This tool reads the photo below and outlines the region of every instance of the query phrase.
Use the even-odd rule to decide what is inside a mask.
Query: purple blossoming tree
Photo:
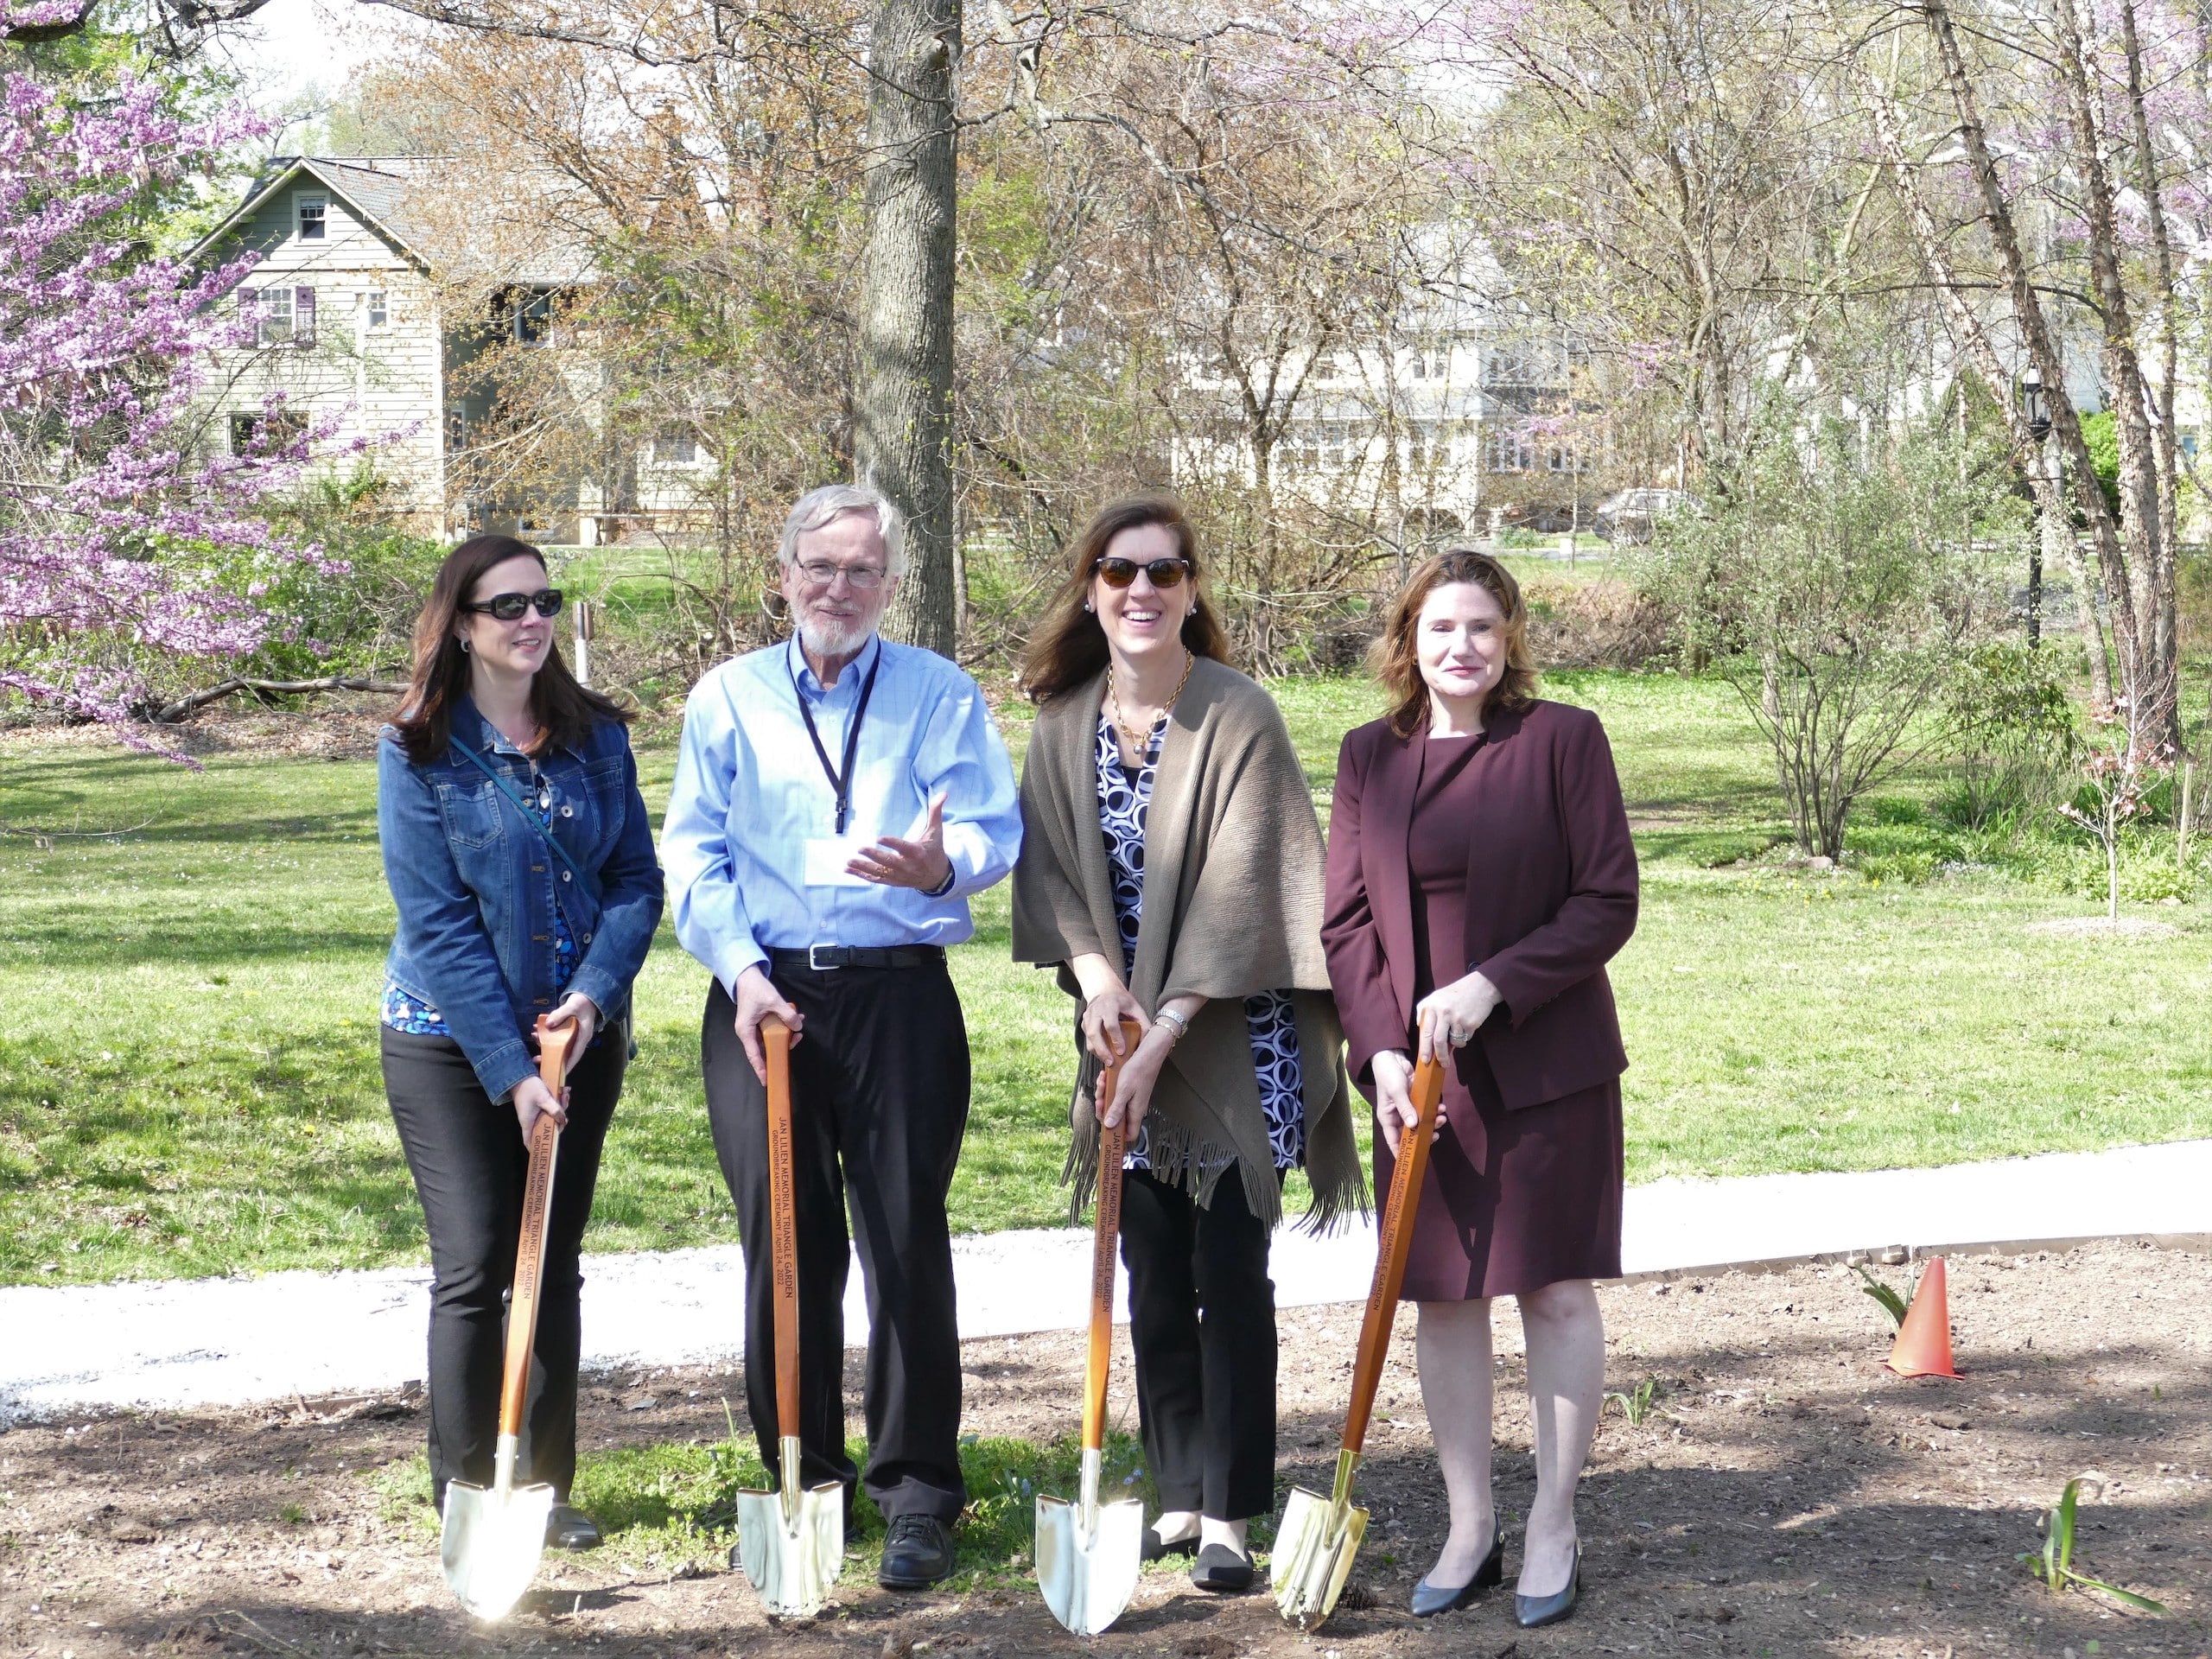
[[[207,441],[208,397],[221,348],[245,345],[234,306],[217,306],[250,268],[251,257],[203,270],[147,251],[143,228],[148,197],[210,173],[223,147],[258,130],[257,118],[238,111],[197,121],[174,114],[156,82],[125,75],[90,101],[16,74],[0,76],[0,692],[105,722],[137,747],[151,747],[130,728],[149,664],[163,660],[232,661],[252,653],[281,624],[252,599],[252,571],[321,555],[282,545],[253,508],[297,474],[321,430],[275,417],[257,423],[264,439],[236,455]],[[0,35],[70,8],[0,1]]]

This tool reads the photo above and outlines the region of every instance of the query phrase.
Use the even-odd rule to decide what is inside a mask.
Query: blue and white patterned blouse
[[[381,1001],[380,1017],[382,1025],[404,1033],[420,1035],[449,1035],[446,1023],[436,1008],[409,995],[397,984],[388,981]],[[555,957],[554,981],[556,999],[566,988],[581,963],[581,950],[567,918],[561,912],[556,892],[553,924]],[[552,791],[532,764],[531,791],[524,798],[549,831],[551,828],[555,804]]]
[[[1149,735],[1143,763],[1134,769],[1122,762],[1112,721],[1102,713],[1096,751],[1096,791],[1127,981],[1133,969],[1142,910],[1146,824],[1166,715],[1163,713]],[[1287,990],[1270,990],[1245,997],[1244,1008],[1258,1088],[1276,1169],[1301,1166],[1304,1154],[1302,1072],[1294,1002]],[[1127,1168],[1149,1169],[1146,1130],[1141,1127],[1124,1160]]]

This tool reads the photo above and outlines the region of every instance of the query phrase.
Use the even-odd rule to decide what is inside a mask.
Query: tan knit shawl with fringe
[[[1202,1206],[1233,1159],[1251,1212],[1272,1228],[1281,1217],[1281,1200],[1242,1001],[1246,995],[1281,988],[1293,992],[1303,1072],[1307,1173],[1315,1198],[1307,1225],[1319,1231],[1347,1210],[1365,1208],[1366,1189],[1353,1135],[1342,1033],[1321,944],[1325,850],[1311,793],[1279,709],[1263,689],[1225,664],[1200,658],[1173,710],[1159,760],[1146,828],[1144,906],[1129,988],[1147,1012],[1185,993],[1208,999],[1164,1067],[1149,1106],[1147,1153],[1154,1178],[1187,1187]],[[1014,958],[1042,965],[1060,964],[1063,988],[1078,994],[1065,963],[1083,953],[1122,961],[1096,793],[1095,754],[1105,676],[1041,706],[1023,770],[1024,845],[1012,882]],[[1083,1054],[1071,1106],[1073,1141],[1065,1177],[1075,1185],[1071,1214],[1079,1218],[1095,1180],[1098,1132],[1090,1097],[1099,1068]]]

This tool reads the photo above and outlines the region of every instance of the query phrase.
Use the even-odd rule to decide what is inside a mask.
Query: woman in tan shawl
[[[1032,643],[1024,686],[1039,705],[1022,780],[1026,839],[1013,884],[1015,957],[1054,967],[1082,1006],[1071,1170],[1079,1211],[1096,1173],[1097,1120],[1123,1124],[1130,1137],[1122,1222],[1142,1437],[1163,1511],[1146,1536],[1146,1558],[1197,1551],[1192,1578],[1200,1588],[1234,1592],[1252,1585],[1246,1522],[1274,1507],[1276,1336],[1267,1253],[1287,1169],[1308,1170],[1316,1226],[1363,1200],[1338,1021],[1321,945],[1324,852],[1311,795],[1279,709],[1259,686],[1226,665],[1224,633],[1199,590],[1197,541],[1178,504],[1166,498],[1135,498],[1108,505],[1075,543],[1069,582]],[[1141,1029],[1112,1101],[1091,1100],[1100,1066],[1123,1052],[1122,1021]]]

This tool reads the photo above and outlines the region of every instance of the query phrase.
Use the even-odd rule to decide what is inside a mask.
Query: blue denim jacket
[[[399,916],[386,973],[404,991],[437,1007],[490,1096],[499,1101],[537,1067],[528,1040],[538,1015],[555,1007],[553,918],[557,904],[584,954],[567,991],[588,995],[611,1024],[623,1010],[664,909],[664,885],[625,728],[603,721],[580,749],[557,748],[540,756],[538,771],[554,792],[553,833],[582,873],[579,880],[483,772],[456,749],[427,766],[413,763],[389,727],[378,747],[378,825],[386,874]],[[464,698],[454,709],[453,728],[526,798],[531,763]]]

